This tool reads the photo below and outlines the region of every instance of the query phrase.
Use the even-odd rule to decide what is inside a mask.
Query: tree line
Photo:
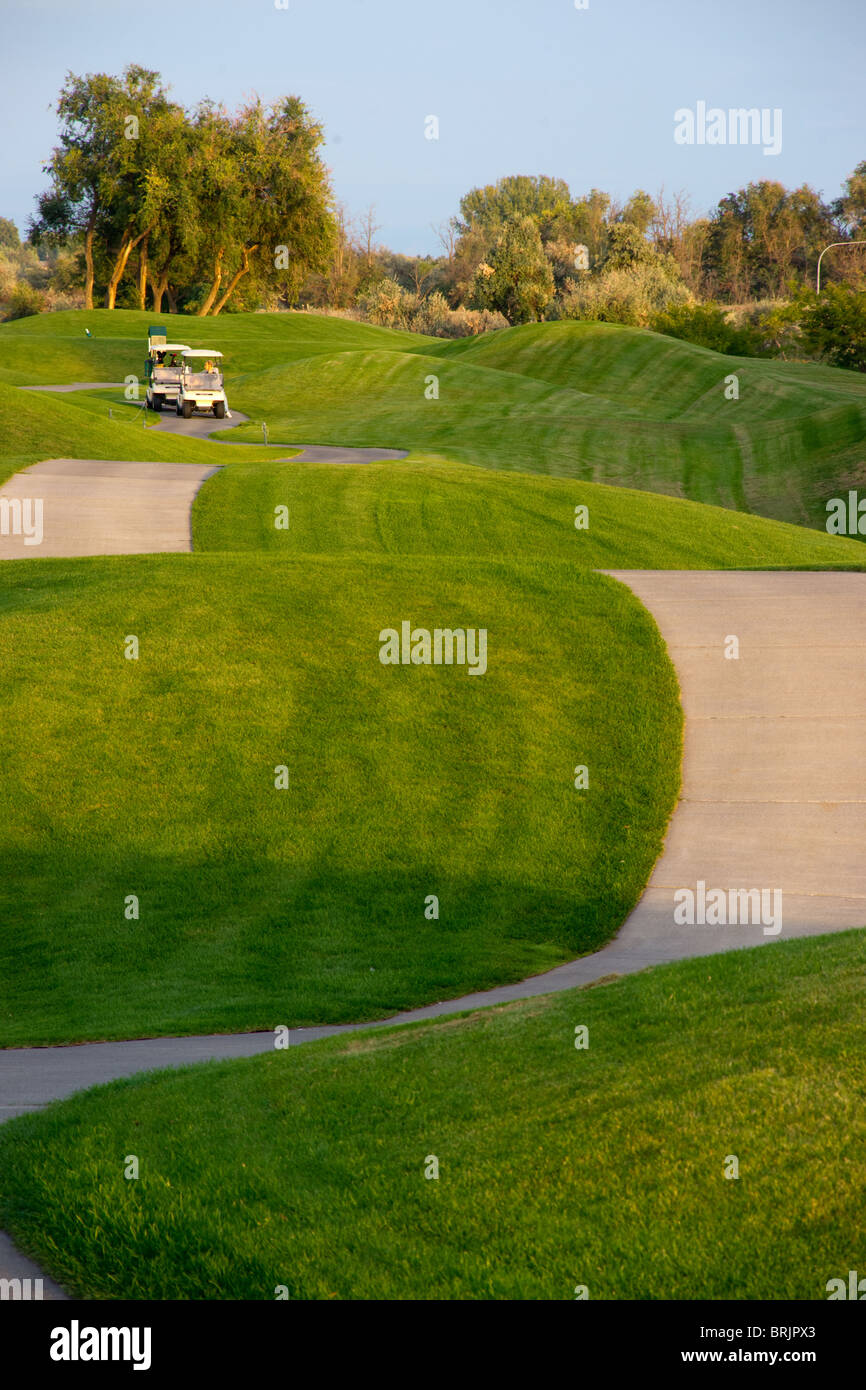
[[[121,76],[68,74],[57,103],[60,138],[45,168],[49,186],[39,197],[23,248],[11,223],[0,229],[0,299],[25,313],[81,294],[84,303],[211,315],[234,310],[312,307],[437,334],[461,334],[531,319],[591,318],[693,331],[734,348],[729,307],[768,302],[762,339],[780,350],[788,330],[772,306],[807,294],[822,250],[831,243],[843,244],[826,257],[821,272],[829,291],[844,285],[857,294],[866,283],[866,160],[855,168],[836,198],[828,201],[806,184],[792,190],[773,180],[760,180],[728,194],[706,215],[693,216],[686,194],[637,190],[622,203],[597,187],[575,195],[564,180],[549,176],[509,176],[464,194],[456,214],[436,228],[438,254],[406,256],[378,243],[374,207],[355,220],[335,198],[320,152],[325,134],[298,96],[289,96],[267,106],[256,98],[232,113],[206,99],[189,111],[172,100],[158,73],[133,64]]]

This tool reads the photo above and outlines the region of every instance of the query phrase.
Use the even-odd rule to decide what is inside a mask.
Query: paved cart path
[[[185,552],[192,550],[191,509],[198,488],[220,467],[184,463],[112,461],[64,458],[44,460],[20,471],[0,487],[0,497],[8,503],[0,523],[0,559]],[[407,457],[404,450],[329,446],[286,445],[301,452],[286,461],[355,464]],[[245,423],[249,417],[233,411],[231,420],[218,420],[211,416],[194,416],[188,420],[166,411],[157,428],[166,432],[205,439],[215,432]],[[59,392],[113,387],[119,383],[75,383],[67,385],[35,386],[20,389]],[[130,427],[118,421],[119,429]]]
[[[678,674],[686,723],[681,796],[669,826],[665,847],[644,894],[614,940],[601,950],[528,980],[401,1013],[382,1023],[410,1022],[568,988],[664,962],[740,947],[866,925],[866,575],[850,573],[615,571],[655,616]],[[0,1115],[23,1114],[84,1087],[158,1067],[256,1054],[273,1048],[272,1033],[154,1039],[0,1051]],[[782,926],[778,934],[770,917],[745,925],[675,925],[674,892],[701,883],[709,890],[755,889],[782,892]],[[291,1030],[290,1041],[295,1044],[378,1023]],[[739,643],[738,659],[725,658],[733,636]]]
[[[287,444],[272,446],[302,451],[294,457],[296,461],[307,462],[317,461],[331,463],[361,463],[406,458],[408,450],[386,448]],[[190,437],[208,438],[216,433],[248,423],[250,417],[239,411],[231,409],[230,418],[218,420],[211,415],[195,415],[187,419],[178,416],[172,407],[161,412],[158,429]],[[69,384],[24,386],[19,389],[63,393],[82,390],[124,389],[124,382],[78,382]],[[259,445],[265,441],[244,441],[217,440],[216,443]]]
[[[181,463],[90,460],[63,458],[45,460],[20,471],[0,487],[0,497],[21,506],[21,525],[10,520],[0,533],[0,559],[190,552],[192,548],[191,507],[195,496],[204,481],[219,469],[214,466]]]

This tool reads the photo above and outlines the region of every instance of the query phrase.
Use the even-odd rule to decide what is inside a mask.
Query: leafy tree
[[[571,232],[573,213],[570,192],[566,182],[543,175],[537,176],[520,175],[501,178],[497,183],[472,190],[460,200],[460,216],[455,222],[458,233],[463,236],[472,228],[481,228],[492,242],[507,224],[525,217],[533,218],[544,240]]]
[[[777,182],[761,181],[722,198],[711,217],[704,254],[705,271],[711,290],[734,300],[780,295],[793,272],[804,279],[812,275],[821,247],[843,236],[831,208],[823,203],[817,193],[806,185],[790,192]]]
[[[325,271],[336,234],[328,175],[318,153],[324,138],[322,127],[312,119],[303,103],[292,96],[265,108],[259,100],[245,106],[233,119],[209,106],[199,112],[204,138],[197,171],[202,188],[202,246],[211,266],[210,284],[198,314],[220,313],[244,277],[254,273],[263,283],[271,282],[278,271],[281,284],[293,298],[310,270]]]
[[[657,212],[656,202],[644,190],[636,190],[628,200],[620,215],[620,221],[633,226],[642,234],[646,233]]]
[[[161,133],[164,117],[174,110],[165,93],[157,73],[131,64],[120,78],[98,73],[82,77],[68,74],[56,108],[61,120],[60,142],[45,168],[52,186],[38,198],[38,214],[30,221],[29,238],[36,244],[59,245],[80,234],[85,256],[85,306],[92,309],[95,274],[95,247],[98,239],[108,258],[106,304],[112,307],[131,252],[144,240],[158,219],[164,188],[161,173]]]
[[[630,269],[638,265],[659,264],[669,268],[672,275],[676,274],[675,266],[669,257],[657,251],[635,224],[625,221],[614,223],[609,231],[606,251],[600,262],[599,269],[603,272],[620,269]]]
[[[20,245],[20,240],[16,224],[12,220],[0,217],[0,248],[4,248],[17,249]]]
[[[607,246],[607,235],[613,209],[610,195],[594,187],[589,193],[575,202],[573,212],[574,238],[578,243],[587,245],[591,264],[595,266],[604,254]]]
[[[866,236],[866,161],[861,161],[845,182],[843,195],[833,203],[833,211],[838,220],[844,225],[851,236],[856,239]]]
[[[512,325],[541,318],[554,293],[554,279],[550,264],[545,255],[538,227],[532,216],[524,216],[506,223],[491,254],[489,263],[482,263],[477,270],[473,287],[473,307],[500,311]]]

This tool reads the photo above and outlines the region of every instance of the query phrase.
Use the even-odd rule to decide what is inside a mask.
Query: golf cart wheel
[[[213,404],[213,413],[216,418],[221,419],[225,418],[225,410],[226,412],[225,402],[218,401]]]
[[[187,419],[191,418],[193,411],[193,403],[188,401],[184,401],[182,407],[182,412],[183,418]]]
[[[164,398],[160,395],[154,395],[152,399],[151,409],[157,412],[162,412]]]

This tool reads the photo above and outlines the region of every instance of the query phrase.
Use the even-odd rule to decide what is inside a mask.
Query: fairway
[[[642,330],[606,324],[555,323],[528,325],[461,342],[417,345],[413,351],[352,351],[252,372],[238,380],[237,404],[256,420],[267,419],[272,441],[292,442],[315,425],[324,443],[391,444],[433,450],[462,463],[606,483],[693,500],[825,530],[828,500],[863,482],[862,442],[866,433],[866,384],[860,374],[815,366],[729,357]],[[731,373],[737,377],[738,400],[724,395]],[[252,438],[255,425],[241,428],[237,438]]]
[[[9,868],[3,877],[2,995],[0,1040],[15,1043],[233,1030],[368,1018],[548,969],[607,941],[636,901],[659,851],[679,779],[680,721],[676,681],[655,625],[624,585],[556,563],[317,556],[276,563],[267,556],[196,555],[6,562],[0,620],[3,653],[0,684],[6,742],[16,752],[0,768],[0,800]],[[379,633],[406,620],[420,628],[461,627],[488,631],[488,670],[474,678],[465,667],[383,666]],[[590,768],[592,794],[574,789],[576,764]],[[139,658],[124,659],[128,634],[139,638]],[[428,894],[439,898],[439,919],[424,917]],[[138,899],[139,918],[126,918],[129,894]]]
[[[866,1264],[861,1212],[866,1030],[863,1013],[864,947],[861,931],[663,966],[626,979],[429,1024],[343,1037],[246,1060],[154,1073],[75,1096],[0,1129],[0,1218],[18,1241],[79,1296],[97,1298],[273,1300],[282,1286],[290,1299],[573,1299],[582,1285],[593,1302],[605,1299],[825,1299],[827,1281]],[[129,1153],[140,1160],[138,1181],[123,1179]],[[739,1161],[738,1181],[725,1181],[731,1154]],[[585,1049],[574,1047],[577,1026],[588,1029]],[[424,1179],[432,1156],[438,1160],[438,1181]]]
[[[0,684],[8,748],[0,784],[10,870],[4,877],[0,1041],[8,1044],[237,1030],[368,1019],[540,973],[608,942],[639,898],[659,853],[679,782],[681,720],[676,679],[653,621],[624,586],[592,572],[600,568],[860,568],[863,543],[692,501],[580,480],[573,402],[606,438],[610,405],[581,366],[596,335],[553,323],[454,345],[308,314],[230,315],[219,328],[246,409],[296,393],[288,442],[407,446],[445,420],[458,445],[379,463],[334,465],[287,460],[285,448],[216,443],[141,427],[146,416],[116,391],[47,395],[0,383],[5,475],[40,457],[147,460],[218,468],[197,493],[192,516],[194,555],[3,562]],[[119,380],[137,367],[143,314],[41,315],[0,329],[0,361],[26,375]],[[669,427],[659,402],[629,384],[625,351],[631,343],[638,378],[658,352],[681,364],[669,410],[707,392],[715,357],[649,334],[605,332],[609,389],[621,391],[617,428]],[[489,670],[381,665],[378,634],[406,621],[420,629],[485,629],[489,642]],[[542,478],[558,400],[575,476]],[[439,401],[405,394],[433,362],[443,374]],[[482,441],[481,468],[463,460],[467,438]],[[848,373],[825,373],[831,395],[849,391]],[[127,635],[139,637],[139,659],[124,657]],[[589,788],[575,788],[577,767],[588,768]],[[519,460],[507,443],[511,428],[521,435]],[[256,437],[252,423],[228,437]]]

